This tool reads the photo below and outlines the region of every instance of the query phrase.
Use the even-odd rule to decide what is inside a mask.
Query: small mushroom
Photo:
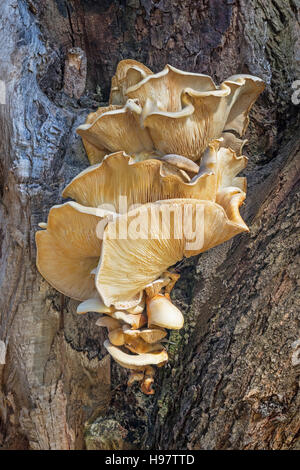
[[[158,342],[162,339],[167,335],[167,333],[164,329],[158,328],[146,328],[139,330],[133,330],[124,325],[123,327],[123,331],[125,335],[126,339],[131,338],[141,338],[147,343],[153,344]]]
[[[147,301],[148,325],[150,327],[156,325],[164,328],[171,329],[181,329],[184,323],[184,318],[180,310],[171,302],[168,294],[165,295],[159,294],[154,297],[148,300]]]
[[[199,170],[199,166],[196,163],[189,159],[181,155],[169,154],[162,156],[162,160],[171,164],[179,168],[188,172],[196,174]]]
[[[103,316],[96,321],[96,325],[101,327],[105,327],[107,328],[109,332],[111,332],[115,330],[120,328],[121,325],[119,321],[113,318],[107,316]]]
[[[108,337],[112,345],[113,344],[115,346],[123,346],[125,343],[125,336],[123,332],[122,328],[118,328],[109,332],[109,333]]]
[[[142,314],[129,314],[123,311],[116,311],[109,314],[109,315],[116,319],[128,324],[134,329],[136,329],[140,328],[147,323],[147,319],[146,315]]]
[[[85,206],[100,207],[107,205],[119,213],[126,213],[135,204],[142,204],[163,199],[167,199],[191,197],[202,200],[208,190],[203,191],[203,180],[189,185],[190,177],[181,170],[170,164],[159,159],[152,158],[142,161],[136,161],[121,150],[106,156],[101,163],[92,166],[83,171],[72,180],[63,191],[63,197],[69,197],[74,199],[79,203]],[[126,196],[126,204],[124,200],[120,196]]]
[[[47,223],[43,222],[39,222],[41,223],[38,223],[38,226],[43,229],[47,229]]]
[[[77,314],[84,314],[88,312],[107,313],[111,313],[115,310],[114,307],[107,307],[100,298],[100,297],[96,298],[92,298],[85,301],[79,304],[77,308]]]
[[[105,347],[114,360],[122,366],[129,369],[138,370],[144,370],[145,366],[153,364],[156,365],[161,365],[165,363],[168,359],[168,355],[166,351],[162,350],[157,352],[148,353],[136,355],[132,355],[125,353],[117,347],[112,345],[107,339],[104,343]]]

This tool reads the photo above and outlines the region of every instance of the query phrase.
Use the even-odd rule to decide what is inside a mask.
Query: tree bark
[[[299,105],[292,104],[293,80],[300,79],[299,0],[175,0],[104,0],[8,0],[0,4],[0,79],[6,83],[6,104],[0,104],[1,273],[0,278],[0,449],[299,449],[299,386],[300,346],[296,291],[298,276],[297,185],[299,178]],[[124,58],[138,59],[157,73],[167,62],[185,70],[212,75],[217,83],[236,73],[249,73],[263,78],[268,86],[252,110],[246,152],[249,158],[247,199],[242,212],[251,232],[180,264],[181,277],[173,292],[174,301],[185,314],[184,330],[170,333],[169,366],[159,369],[155,396],[144,396],[136,387],[126,388],[126,372],[110,360],[103,347],[105,333],[94,327],[96,314],[76,317],[76,301],[65,298],[49,286],[36,271],[34,235],[39,221],[45,221],[50,207],[61,202],[61,189],[80,171],[89,165],[75,129],[89,112],[107,101],[111,79],[118,61]]]

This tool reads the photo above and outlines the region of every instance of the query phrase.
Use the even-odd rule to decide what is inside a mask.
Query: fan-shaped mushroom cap
[[[264,88],[263,80],[250,75],[234,75],[217,87],[209,76],[200,74],[184,72],[168,65],[161,72],[154,74],[145,66],[135,61],[122,61],[119,65],[115,76],[112,81],[110,107],[102,108],[88,116],[87,123],[78,128],[78,132],[83,138],[90,161],[94,163],[102,160],[103,154],[123,150],[139,159],[148,158],[146,153],[155,151],[161,154],[178,154],[197,162],[211,139],[219,138],[224,130],[233,130],[243,135],[249,123],[248,114],[253,104]]]
[[[110,106],[106,108],[101,108],[97,111],[88,117],[88,121],[77,128],[77,132],[82,138],[91,164],[101,161],[104,155],[114,152],[122,150],[128,153],[135,154],[145,154],[147,159],[147,153],[153,151],[153,144],[147,130],[138,127],[132,111],[135,102],[129,101],[125,107],[115,106]]]
[[[149,130],[155,149],[165,154],[172,153],[182,155],[191,159],[197,161],[208,144],[210,140],[220,137],[224,130],[234,130],[242,136],[245,132],[249,122],[248,114],[253,104],[264,88],[264,82],[257,77],[246,75],[235,75],[223,82],[218,89],[209,76],[183,72],[168,65],[158,74],[150,75],[135,85],[127,89],[126,94],[129,98],[138,99],[143,110],[141,114],[143,126]]]
[[[116,74],[113,76],[111,84],[110,100],[110,104],[115,104],[120,105],[125,104],[127,99],[125,95],[127,88],[134,85],[152,73],[150,69],[141,63],[130,59],[120,61],[117,67]]]
[[[161,365],[168,360],[168,355],[165,350],[137,355],[132,355],[125,353],[117,347],[112,345],[107,339],[104,343],[104,345],[109,353],[117,363],[126,368],[134,370],[144,370],[146,366],[152,364],[157,365]]]
[[[173,175],[165,168],[166,163],[158,160],[151,159],[140,162],[136,162],[130,157],[122,152],[118,152],[105,157],[102,163],[92,166],[82,172],[72,180],[63,192],[63,197],[71,197],[81,204],[94,207],[109,207],[119,213],[126,213],[135,204],[144,204],[148,202],[154,202],[158,200],[180,198],[191,198],[215,201],[217,191],[221,186],[236,186],[244,188],[244,179],[234,177],[247,165],[247,158],[243,156],[237,157],[232,150],[220,147],[220,141],[212,141],[204,154],[198,173],[191,182],[187,182],[182,176],[179,169],[174,168]]]
[[[102,241],[97,238],[96,233],[96,227],[99,221],[105,218],[105,211],[85,207],[73,202],[68,203],[52,207],[49,213],[47,225],[47,229],[36,233],[37,255],[37,266],[39,271],[46,280],[57,290],[70,297],[79,300],[84,300],[98,295],[95,289],[94,276],[90,274],[92,269],[96,267],[99,260]]]
[[[149,327],[157,325],[158,326],[169,329],[181,329],[184,323],[184,318],[181,312],[170,300],[168,294],[164,295],[159,294],[152,298],[147,301],[148,325]]]
[[[239,207],[246,196],[239,188],[231,188],[218,196],[218,203],[191,199],[170,200],[147,204],[126,214],[121,216],[115,222],[110,222],[105,231],[100,262],[95,280],[97,289],[105,304],[109,306],[131,297],[144,290],[149,283],[160,277],[162,273],[185,256],[189,257],[207,250],[231,238],[235,235],[249,229],[239,214]],[[120,227],[127,227],[127,237],[122,239],[116,235]]]

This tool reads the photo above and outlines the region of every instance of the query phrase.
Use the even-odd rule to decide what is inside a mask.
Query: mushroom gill
[[[214,202],[194,199],[175,199],[146,204],[123,215],[114,221],[109,223],[104,233],[101,256],[95,279],[97,289],[104,302],[108,306],[113,305],[117,302],[123,302],[144,290],[149,283],[156,280],[170,267],[185,257],[196,255],[230,239],[237,234],[249,230],[239,214],[239,208],[245,197],[245,193],[238,188],[229,188],[226,192],[222,192],[218,197],[218,203]]]
[[[105,153],[123,150],[139,160],[149,158],[147,154],[154,155],[177,154],[195,161],[200,161],[203,152],[211,140],[221,137],[223,131],[234,131],[241,135],[245,134],[249,121],[249,113],[253,104],[264,88],[264,82],[258,77],[243,74],[231,76],[218,87],[208,75],[184,72],[168,64],[161,72],[154,74],[142,64],[135,61],[126,60],[119,63],[116,74],[113,78],[111,87],[110,106],[89,115],[85,124],[81,125],[76,131],[82,136],[91,164],[101,161]]]
[[[229,148],[222,147],[222,139],[211,141],[203,156],[200,167],[191,162],[195,167],[190,166],[193,170],[193,178],[187,181],[181,173],[182,169],[173,164],[173,171],[169,173],[168,161],[153,159],[137,162],[123,152],[117,152],[106,156],[101,163],[89,167],[74,178],[63,191],[63,196],[72,198],[82,205],[90,207],[102,207],[117,213],[127,213],[133,205],[168,199],[187,198],[215,201],[217,192],[221,187],[236,186],[245,190],[245,178],[236,178],[236,175],[246,167],[248,159],[244,156],[237,156],[235,152]],[[177,162],[183,161],[176,156]]]
[[[68,202],[61,205],[53,206],[49,213],[46,229],[36,232],[37,258],[36,263],[39,271],[44,278],[56,289],[65,295],[78,300],[84,300],[98,296],[94,283],[95,276],[90,273],[97,265],[100,257],[102,241],[96,235],[96,227],[100,220],[107,224],[110,213],[96,209],[85,207],[74,202]]]

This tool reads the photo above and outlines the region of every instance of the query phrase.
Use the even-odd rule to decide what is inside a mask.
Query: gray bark
[[[0,105],[1,270],[0,277],[0,360],[0,403],[0,449],[292,449],[299,448],[299,325],[296,290],[298,278],[297,184],[299,179],[299,107],[291,102],[293,80],[300,79],[299,6],[298,0],[182,1],[120,0],[99,2],[92,0],[8,0],[0,4],[0,79],[6,83],[6,104]],[[251,122],[248,132],[248,191],[243,213],[251,231],[200,256],[183,262],[173,297],[186,316],[184,330],[171,334],[169,366],[159,370],[155,396],[145,396],[136,388],[126,388],[126,372],[111,362],[102,345],[106,334],[94,327],[96,315],[75,317],[77,302],[65,298],[49,286],[36,271],[34,237],[38,222],[45,221],[51,205],[61,202],[61,192],[66,183],[88,164],[80,139],[75,135],[75,128],[83,122],[87,113],[107,100],[110,81],[119,60],[124,58],[138,59],[157,72],[167,63],[186,70],[210,74],[218,83],[234,73],[249,73],[263,78],[268,86],[251,113]],[[74,51],[80,58],[79,68],[69,58]]]

